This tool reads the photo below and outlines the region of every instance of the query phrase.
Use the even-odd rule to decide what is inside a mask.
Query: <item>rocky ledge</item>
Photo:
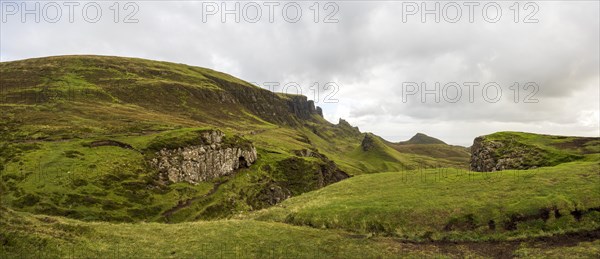
[[[248,167],[257,160],[257,153],[255,147],[250,144],[243,144],[227,143],[224,141],[225,135],[223,132],[216,130],[201,133],[202,145],[196,145],[171,149],[164,148],[157,152],[151,161],[151,165],[158,169],[161,179],[173,182],[182,182],[195,183],[208,181],[221,176],[229,174],[237,169]]]

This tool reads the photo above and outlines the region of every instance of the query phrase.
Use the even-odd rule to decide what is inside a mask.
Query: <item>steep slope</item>
[[[241,211],[254,210],[270,206],[291,197],[326,186],[354,175],[404,168],[435,167],[446,162],[416,155],[405,155],[380,144],[382,151],[362,152],[360,148],[363,134],[343,120],[335,126],[323,119],[321,110],[303,96],[272,93],[229,75],[208,69],[178,64],[130,58],[95,56],[61,56],[0,63],[0,134],[0,186],[6,191],[1,204],[19,210],[89,220],[174,222],[228,217]],[[205,132],[222,132],[225,143],[200,141]],[[386,161],[378,160],[383,152]]]
[[[567,162],[579,160],[595,160],[600,154],[600,138],[572,137],[547,135],[518,132],[499,132],[493,134],[479,137],[475,139],[471,151],[472,152],[470,164],[471,170],[485,172],[513,169],[531,169],[546,166],[552,166]]]
[[[53,124],[62,127],[49,129],[39,126],[35,135],[28,138],[58,138],[68,133],[66,137],[86,133],[102,133],[135,132],[160,129],[166,121],[179,125],[187,125],[200,122],[206,124],[236,127],[259,123],[263,120],[267,122],[284,125],[296,125],[300,123],[298,119],[309,120],[318,114],[313,102],[308,100],[303,96],[283,96],[270,92],[228,75],[208,69],[177,64],[129,58],[94,56],[62,56],[1,63],[0,68],[2,75],[2,102],[10,105],[4,113],[18,112],[29,104],[40,109],[33,118],[25,118],[32,128],[35,125]],[[59,110],[63,116],[61,121],[48,121],[55,117],[48,113]],[[59,122],[78,122],[80,125],[65,125]],[[69,133],[60,131],[61,128],[69,128]],[[129,121],[136,118],[142,121]]]

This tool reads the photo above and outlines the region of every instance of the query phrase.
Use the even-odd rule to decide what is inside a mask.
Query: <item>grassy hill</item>
[[[131,58],[96,56],[61,56],[0,63],[0,254],[0,258],[31,257],[55,258],[116,256],[120,258],[158,257],[163,258],[288,258],[309,256],[330,258],[445,257],[524,257],[569,256],[592,257],[600,250],[599,153],[597,138],[553,137],[519,133],[497,133],[480,139],[485,147],[491,143],[500,158],[516,150],[536,161],[547,161],[531,170],[513,170],[484,173],[467,171],[469,154],[467,148],[447,145],[431,137],[418,135],[407,143],[390,143],[371,133],[363,133],[343,120],[334,125],[325,120],[317,107],[303,96],[272,93],[229,75],[208,69],[178,64]],[[225,132],[225,145],[252,145],[258,151],[255,164],[198,184],[164,181],[150,162],[163,147],[174,150],[197,144],[201,133],[214,130]],[[331,174],[353,176],[339,182]]]
[[[0,108],[0,188],[4,189],[4,204],[18,210],[80,219],[130,222],[141,221],[176,222],[229,217],[237,213],[271,206],[273,201],[316,189],[323,185],[314,175],[323,168],[332,168],[331,162],[350,175],[424,167],[454,166],[450,162],[412,154],[403,154],[380,144],[381,151],[361,152],[360,147],[364,134],[344,121],[336,125],[326,121],[307,97],[272,93],[229,75],[208,69],[178,64],[131,58],[96,56],[61,56],[0,63]],[[218,129],[232,137],[237,136],[251,142],[259,150],[257,163],[233,174],[196,185],[184,183],[164,184],[157,181],[157,170],[147,164],[157,143],[165,147],[184,146],[197,130]],[[122,143],[118,145],[91,145],[98,142]],[[310,150],[311,156],[302,155]]]
[[[479,137],[475,139],[472,148],[471,165],[471,169],[477,171],[490,171],[510,169],[528,169],[547,166],[554,166],[563,163],[580,160],[585,161],[596,161],[600,152],[600,138],[596,137],[580,137],[558,136],[518,132],[499,132],[493,134]]]
[[[147,223],[128,223],[84,222],[60,217],[28,214],[0,208],[0,258],[96,258],[100,257],[123,258],[333,258],[497,258],[507,257],[530,258],[564,257],[593,258],[600,250],[600,242],[593,239],[594,234],[582,235],[562,235],[552,238],[533,240],[522,242],[408,242],[392,237],[358,235],[340,230],[318,229],[272,222],[249,220],[229,220],[207,221],[173,224]],[[548,247],[547,242],[555,244]]]
[[[399,142],[398,144],[446,144],[445,142],[436,138],[428,136],[428,135],[422,133],[418,133],[409,139],[410,140]]]
[[[449,145],[440,140],[421,133],[418,133],[409,140],[395,143],[386,141],[385,143],[390,147],[403,154],[412,154],[429,157],[440,160],[446,160],[452,162],[454,166],[467,169],[468,167],[470,156],[470,149],[465,147]]]
[[[431,169],[415,171],[381,173],[357,176],[316,191],[292,198],[277,206],[255,213],[253,219],[281,222],[297,225],[329,229],[342,229],[363,234],[378,234],[416,241],[439,240],[463,241],[468,240],[507,240],[540,236],[550,236],[563,233],[600,229],[600,185],[599,162],[575,162],[558,166],[526,171],[506,171],[482,174],[456,169]]]

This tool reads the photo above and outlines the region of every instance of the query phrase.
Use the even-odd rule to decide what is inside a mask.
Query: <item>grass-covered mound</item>
[[[600,229],[600,179],[598,162],[565,163],[559,166],[526,171],[506,171],[491,173],[477,173],[454,169],[445,169],[385,173],[357,176],[325,188],[290,199],[275,207],[255,213],[254,218],[264,220],[331,229],[343,229],[364,234],[370,233],[388,235],[410,240],[502,240],[550,235],[583,230]]]
[[[550,153],[548,158],[553,159],[549,162],[560,162],[563,157],[576,156],[580,157],[590,154],[600,153],[600,138],[596,137],[585,137],[563,136],[538,134],[522,132],[499,132],[482,137],[487,141],[500,141],[510,143],[516,145],[521,144],[530,146],[541,149],[545,152]],[[505,149],[511,149],[508,145]]]
[[[417,257],[437,255],[435,247],[423,247],[418,249],[413,245],[394,244],[392,241],[357,238],[347,233],[336,231],[326,231],[303,227],[292,226],[280,223],[273,223],[248,220],[228,220],[174,224],[145,223],[131,224],[124,223],[116,224],[101,222],[84,222],[57,217],[29,214],[0,209],[0,258],[307,258],[354,258],[389,257],[399,255]]]
[[[547,135],[518,132],[500,132],[489,135],[483,136],[476,138],[471,149],[472,154],[470,164],[471,169],[477,171],[493,171],[511,169],[530,169],[540,167],[557,165],[563,163],[579,160],[587,160],[589,161],[597,159],[600,154],[600,138],[586,137],[572,137]]]
[[[395,238],[357,235],[339,230],[321,230],[308,227],[292,226],[280,223],[249,220],[224,220],[175,224],[141,223],[132,224],[128,223],[85,222],[53,216],[35,215],[0,208],[0,258],[283,258],[442,258],[492,258],[517,256],[527,258],[566,257],[593,258],[600,249],[600,244],[589,237],[566,235],[550,240],[552,246],[543,240],[531,240],[523,242],[431,242],[418,243],[401,241]]]
[[[431,144],[447,144],[441,140],[438,139],[427,135],[422,133],[417,133],[412,137],[408,140],[397,143],[403,145],[412,144],[420,144],[424,145]]]

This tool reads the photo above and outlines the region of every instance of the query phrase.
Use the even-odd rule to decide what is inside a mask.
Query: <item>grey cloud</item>
[[[321,91],[319,104],[323,106],[326,117],[336,123],[338,117],[344,117],[361,128],[386,136],[408,136],[424,129],[438,128],[433,135],[452,143],[468,144],[476,135],[498,130],[510,129],[552,131],[547,133],[598,135],[599,119],[600,21],[599,2],[536,2],[541,7],[537,16],[541,22],[532,24],[514,23],[506,2],[500,2],[504,7],[503,19],[497,24],[486,23],[477,15],[475,23],[469,23],[464,19],[457,24],[428,22],[423,24],[415,18],[406,23],[401,22],[401,2],[339,2],[338,24],[314,23],[308,6],[314,3],[303,2],[303,19],[296,24],[284,22],[279,14],[274,24],[264,19],[258,23],[221,23],[218,17],[212,17],[207,24],[202,22],[201,2],[153,2],[136,2],[140,7],[137,24],[114,23],[108,18],[95,25],[80,20],[72,24],[65,22],[55,24],[10,22],[1,24],[0,57],[2,61],[42,56],[72,54],[94,54],[130,56],[204,66],[227,72],[251,82],[301,83],[303,94],[315,98],[309,87],[314,83],[336,82],[339,86],[338,104],[322,104],[322,98],[329,92]],[[446,83],[451,82],[499,82],[506,96],[500,102],[492,104],[480,100],[470,104],[464,97],[457,103],[422,103],[414,98],[403,104],[401,87],[403,82],[426,82],[431,86],[436,82]],[[508,87],[514,83],[537,82],[541,88],[536,96],[541,102],[535,104],[513,103]]]

